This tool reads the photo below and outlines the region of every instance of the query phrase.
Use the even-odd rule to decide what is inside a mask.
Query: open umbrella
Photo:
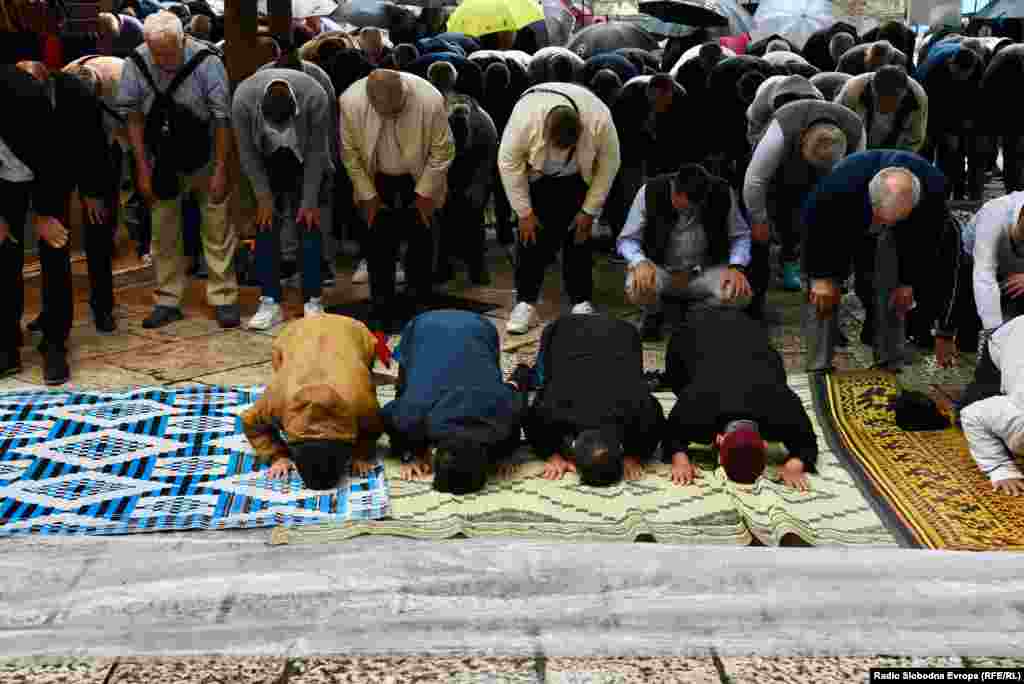
[[[302,19],[312,17],[328,16],[335,12],[338,8],[338,3],[333,0],[292,0],[292,15],[293,19]],[[265,16],[268,15],[268,0],[259,0],[257,7],[258,14]]]
[[[730,35],[737,35],[751,32],[755,29],[756,25],[753,14],[740,3],[736,0],[713,0],[719,10],[728,17],[729,23]]]
[[[619,20],[631,23],[641,28],[653,36],[661,38],[683,37],[693,33],[696,29],[692,27],[681,24],[666,22],[649,15],[641,14],[631,16],[619,18]]]
[[[639,3],[638,8],[641,13],[655,17],[663,21],[697,27],[724,26],[729,26],[729,18],[713,0],[645,0]]]
[[[535,22],[543,22],[545,18],[541,7],[533,0],[465,0],[448,19],[447,30],[475,37],[493,33],[518,31]]]
[[[585,60],[596,54],[629,47],[647,50],[654,50],[658,48],[657,40],[651,35],[637,26],[627,22],[615,21],[590,26],[575,34],[569,43],[567,48]]]
[[[798,49],[802,49],[809,37],[817,31],[828,28],[835,21],[832,14],[832,3],[828,0],[762,0],[754,15],[756,27],[751,37],[756,40],[775,34],[782,36],[794,44]]]

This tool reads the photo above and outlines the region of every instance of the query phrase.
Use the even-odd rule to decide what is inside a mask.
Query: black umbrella
[[[722,26],[729,26],[729,15],[713,0],[645,0],[640,2],[638,8],[641,13],[655,17],[666,22],[697,27]]]
[[[639,48],[645,50],[654,50],[658,48],[657,40],[647,32],[633,24],[626,22],[613,21],[590,26],[575,34],[570,41],[567,48],[585,60],[596,54],[613,51],[622,48]]]

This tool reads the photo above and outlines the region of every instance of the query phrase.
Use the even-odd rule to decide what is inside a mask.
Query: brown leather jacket
[[[356,458],[366,458],[382,432],[376,392],[370,376],[375,357],[376,340],[364,323],[344,316],[325,314],[301,319],[291,323],[280,333],[273,345],[273,376],[264,393],[242,417],[243,428],[254,449],[257,461],[270,462],[290,455],[279,435],[281,431],[289,441],[316,439],[340,440],[356,444]]]

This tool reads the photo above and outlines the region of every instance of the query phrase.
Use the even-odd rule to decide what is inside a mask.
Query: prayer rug
[[[391,517],[387,520],[338,522],[294,528],[277,527],[271,541],[277,544],[340,541],[364,534],[384,534],[426,539],[443,539],[461,535],[473,537],[508,536],[589,541],[633,541],[642,537],[675,544],[749,545],[755,538],[764,545],[778,545],[787,534],[795,534],[808,544],[895,546],[896,542],[859,491],[849,474],[837,463],[820,436],[819,474],[810,476],[811,492],[796,492],[779,483],[761,480],[750,486],[731,483],[710,459],[710,450],[694,448],[690,452],[703,471],[696,484],[684,487],[671,484],[669,466],[659,462],[648,466],[645,478],[607,488],[593,488],[580,484],[577,474],[567,474],[561,482],[542,479],[543,463],[534,459],[523,463],[515,477],[504,482],[492,477],[483,491],[462,497],[435,492],[430,481],[409,482],[398,479],[399,462],[385,458],[385,469],[390,491]],[[814,421],[806,375],[790,379]],[[675,396],[670,392],[656,394],[668,413],[674,404]],[[378,387],[378,397],[383,405],[393,396],[394,387]],[[777,462],[785,456],[781,447],[774,447],[771,457]],[[532,456],[525,447],[520,453],[526,460]]]
[[[256,465],[248,442],[241,430],[240,415],[254,402],[262,388],[201,386],[180,389],[144,388],[121,393],[19,392],[0,394],[0,537],[26,533],[103,535],[176,530],[249,528],[351,519],[376,519],[388,514],[389,506],[382,466],[365,478],[348,478],[336,491],[305,490],[296,474],[286,481],[269,481],[265,476],[266,466]]]
[[[430,301],[422,305],[428,310],[451,309],[465,310],[480,314],[500,308],[498,304],[456,296],[441,292],[436,292]],[[369,321],[371,312],[371,299],[364,299],[335,305],[326,308],[329,313],[347,316],[365,322]],[[396,307],[395,318],[405,322],[414,318],[417,312],[412,299],[399,296],[396,301]],[[400,325],[395,328],[386,332],[397,334],[401,332]]]
[[[847,467],[856,474],[864,494],[876,501],[884,519],[905,545],[950,550],[1024,550],[1024,501],[995,492],[970,455],[965,438],[957,427],[936,431],[908,432],[896,427],[889,402],[900,390],[901,377],[876,369],[831,374],[816,380],[815,393],[827,427],[826,435]]]

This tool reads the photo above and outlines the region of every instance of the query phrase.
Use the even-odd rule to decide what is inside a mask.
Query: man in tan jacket
[[[285,328],[274,342],[272,362],[274,374],[264,393],[242,417],[244,432],[252,445],[258,462],[272,464],[268,475],[273,479],[286,477],[295,467],[307,488],[320,490],[336,487],[349,461],[356,475],[364,475],[375,466],[374,447],[383,430],[376,393],[371,377],[378,341],[362,322],[342,316],[322,314],[294,321]]]
[[[374,321],[385,327],[392,325],[394,317],[395,263],[402,239],[409,241],[406,269],[409,292],[420,301],[430,296],[433,282],[434,214],[443,205],[447,192],[447,173],[456,155],[444,96],[426,80],[411,74],[378,68],[373,73],[350,86],[339,99],[341,126],[341,156],[354,188],[354,199],[364,212],[370,233],[366,245]]]
[[[507,333],[522,334],[538,324],[535,308],[546,268],[558,250],[562,250],[563,278],[575,314],[594,313],[591,301],[593,287],[591,233],[594,222],[600,215],[620,165],[619,138],[609,109],[597,96],[582,86],[552,81],[530,89],[520,98],[512,112],[501,141],[498,164],[502,181],[511,205],[519,218],[519,238],[516,262],[517,303],[507,324]]]
[[[928,112],[928,98],[922,86],[909,76],[903,67],[892,65],[851,78],[844,86],[834,101],[852,110],[862,119],[867,135],[867,149],[892,149],[915,153],[919,152],[925,141]]]

